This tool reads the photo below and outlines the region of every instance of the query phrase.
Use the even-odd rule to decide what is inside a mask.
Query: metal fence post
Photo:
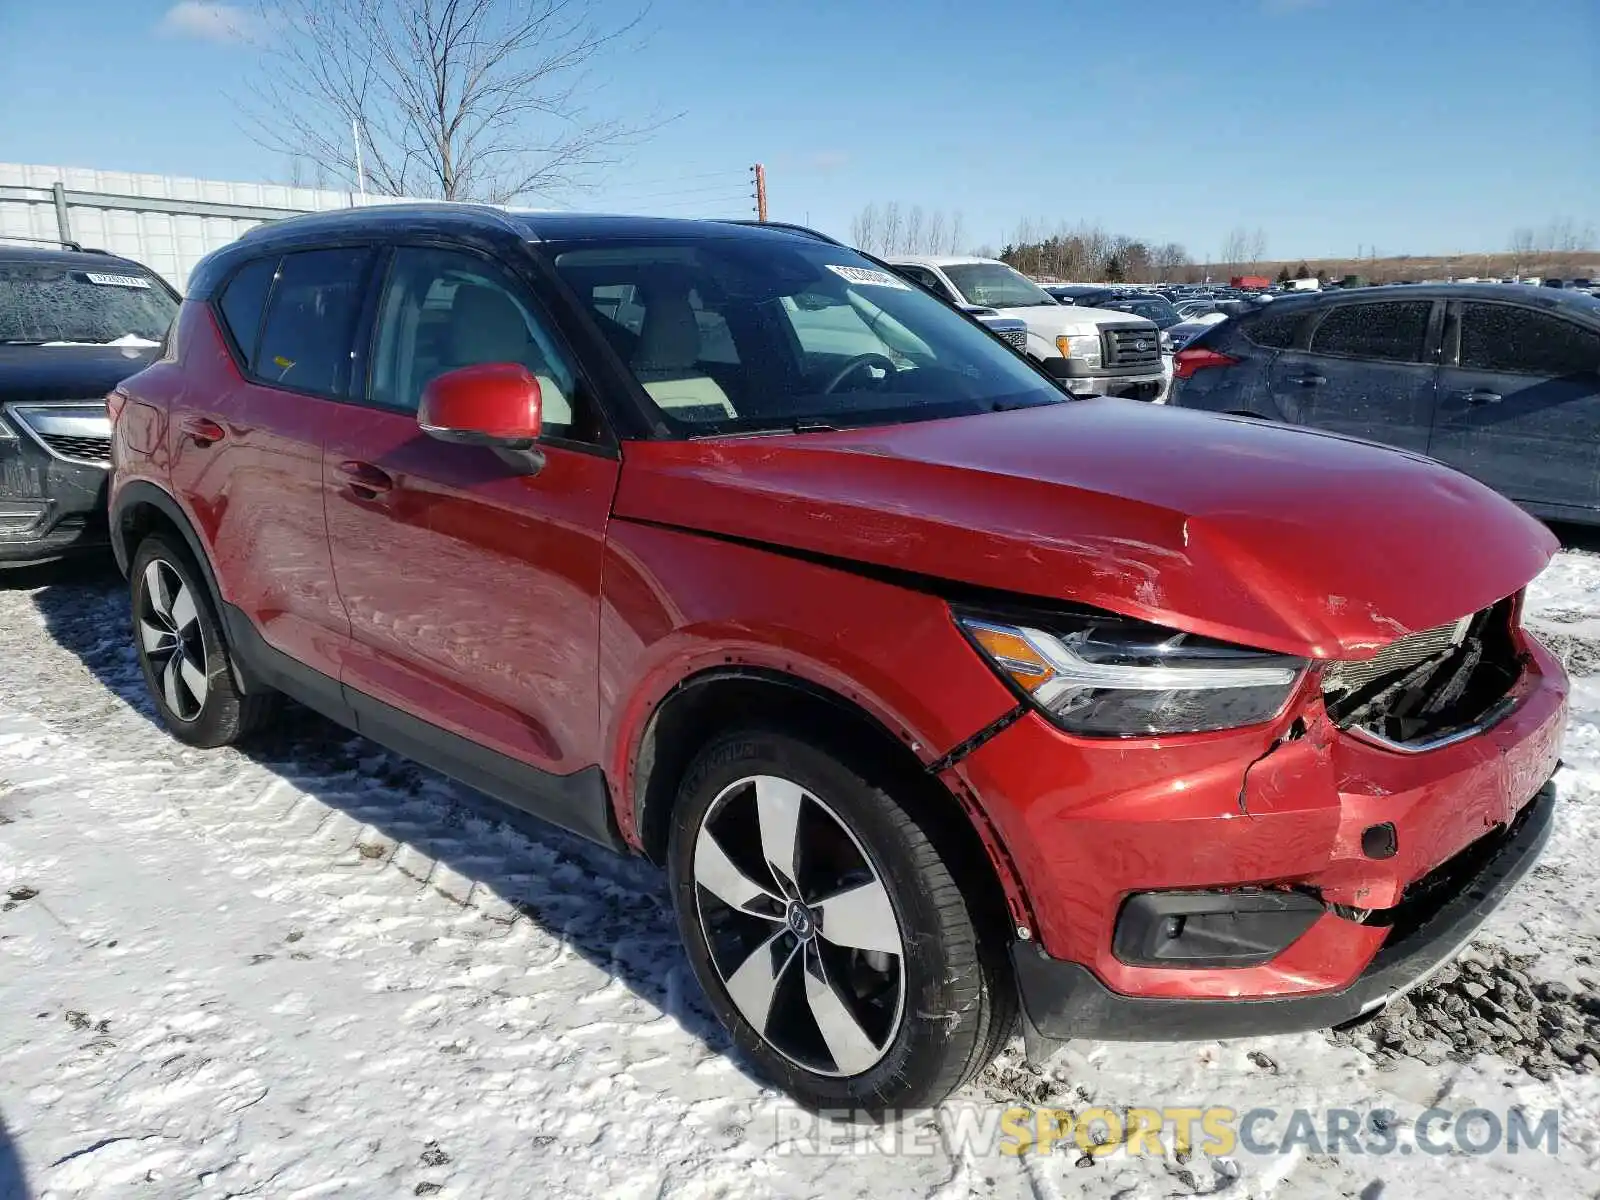
[[[64,243],[71,243],[73,240],[71,232],[70,219],[65,190],[63,183],[58,180],[52,186],[52,190],[58,226],[59,239]]]

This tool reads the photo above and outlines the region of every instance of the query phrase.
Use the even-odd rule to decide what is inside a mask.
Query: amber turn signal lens
[[[1054,671],[1038,652],[1022,636],[988,626],[974,625],[969,627],[972,636],[997,664],[1024,690],[1031,693],[1054,675]]]

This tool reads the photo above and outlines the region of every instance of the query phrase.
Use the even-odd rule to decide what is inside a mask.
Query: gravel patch
[[[1536,631],[1538,638],[1562,663],[1571,675],[1590,675],[1600,671],[1600,640],[1582,636],[1557,632],[1544,627]]]
[[[1527,971],[1537,957],[1515,955],[1480,945],[1393,1004],[1378,1018],[1360,1027],[1328,1034],[1336,1043],[1355,1046],[1383,1065],[1407,1056],[1434,1065],[1447,1058],[1464,1063],[1481,1054],[1495,1054],[1544,1081],[1561,1072],[1600,1074],[1600,1000],[1592,979],[1585,979],[1586,990],[1580,993],[1559,982],[1532,979]]]

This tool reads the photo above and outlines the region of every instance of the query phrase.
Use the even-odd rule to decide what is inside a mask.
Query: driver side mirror
[[[423,390],[417,420],[423,432],[440,441],[491,447],[513,464],[535,472],[543,465],[543,455],[536,447],[542,429],[542,396],[539,382],[523,365],[511,363],[483,363],[448,371],[431,380]]]

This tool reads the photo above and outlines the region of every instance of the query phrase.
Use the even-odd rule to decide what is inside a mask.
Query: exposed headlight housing
[[[1265,722],[1282,711],[1306,666],[1304,660],[1213,640],[1107,614],[1049,618],[1035,624],[992,619],[980,614],[959,614],[957,622],[991,665],[1059,727],[1076,734],[1107,737],[1138,737],[1229,729]]]
[[[1098,332],[1078,334],[1062,334],[1055,339],[1056,347],[1063,357],[1080,360],[1090,367],[1099,368],[1102,364],[1101,340]]]

